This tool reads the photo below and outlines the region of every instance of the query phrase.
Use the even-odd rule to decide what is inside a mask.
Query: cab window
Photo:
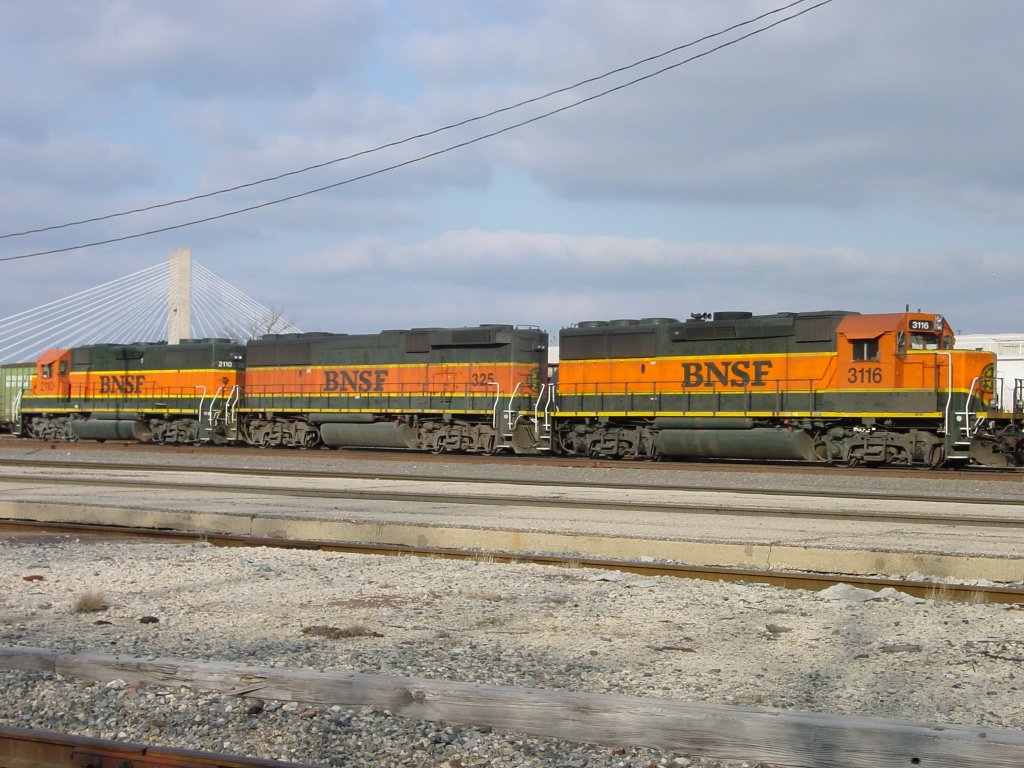
[[[877,361],[879,358],[879,346],[878,339],[872,339],[854,340],[851,342],[853,348],[852,361]]]
[[[42,365],[41,370],[41,375],[43,379],[48,379],[52,378],[52,363],[47,363]]]
[[[934,350],[939,349],[939,341],[937,336],[934,334],[915,333],[911,335],[911,350]]]
[[[59,363],[59,376],[66,376],[68,372],[68,362],[65,360],[61,360]]]

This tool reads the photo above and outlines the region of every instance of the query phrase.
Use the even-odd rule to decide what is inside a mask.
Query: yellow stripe
[[[180,369],[175,368],[155,369],[105,369],[92,369],[88,371],[71,371],[68,375],[70,378],[85,377],[92,375],[104,375],[108,374],[119,375],[127,374],[132,375],[140,374],[183,373],[215,373],[231,371],[244,371],[244,368],[234,367],[226,368]]]
[[[196,414],[196,408],[183,409],[179,408],[154,408],[132,409],[84,409],[88,414],[99,413],[123,413],[127,411],[138,411],[169,414],[173,413],[178,414]],[[73,413],[79,414],[83,410],[76,408],[72,409],[68,408],[64,409],[42,408],[29,408],[27,409],[22,409],[22,413],[28,414],[36,412]]]
[[[711,355],[699,354],[672,356],[657,356],[617,358],[592,358],[560,360],[559,364],[570,365],[580,363],[611,363],[644,361],[671,362],[677,362],[731,359],[753,360],[770,359],[783,359],[820,357],[824,359],[835,358],[839,355],[834,351],[819,351],[820,352],[788,353],[758,353],[754,352]]]
[[[266,365],[247,365],[245,371],[271,372],[336,370],[340,367],[349,369],[416,368],[438,367],[455,368],[482,367],[480,366],[497,367],[530,366],[536,363],[532,360],[513,361],[440,362],[402,363],[350,364],[341,362],[329,365],[294,365],[288,366]]]
[[[560,411],[553,417],[557,419],[594,416],[603,417],[640,417],[647,418],[692,416],[709,417],[738,417],[789,418],[875,418],[879,417],[902,418],[942,418],[943,412],[904,412],[882,413],[878,412],[784,411],[775,412],[771,411],[586,411],[572,412]],[[979,412],[976,416],[983,415]]]
[[[200,393],[190,393],[161,396],[147,395],[100,395],[65,397],[58,395],[34,395],[24,399],[37,400],[57,400],[65,402],[91,401],[98,400],[115,400],[136,401],[145,400],[149,401],[158,400],[179,400],[200,399],[205,396]],[[221,400],[227,395],[223,393],[216,398]],[[208,392],[205,397],[210,400],[213,396]]]
[[[250,394],[244,396],[246,401],[255,401],[263,399],[280,398],[330,399],[337,398],[370,399],[385,400],[399,398],[414,398],[418,397],[439,399],[468,398],[485,398],[492,399],[499,398],[506,402],[511,393],[496,394],[493,389],[489,390],[482,389],[478,392],[420,392],[408,393],[404,392],[386,393],[371,392],[353,393],[320,392],[296,393],[272,393]],[[528,398],[534,398],[533,394],[517,394],[515,399]]]
[[[386,413],[390,414],[451,413],[453,409],[432,409],[420,408],[412,409],[390,408],[356,409],[319,409],[297,408],[279,408],[270,407],[266,408],[239,408],[238,413],[258,413],[269,411],[275,414],[339,413],[364,414],[377,414]],[[489,409],[460,409],[457,413],[466,414],[492,415],[493,411]]]
[[[802,394],[828,395],[837,394],[889,394],[893,395],[912,394],[949,394],[950,390],[925,388],[904,388],[900,389],[868,388],[789,389],[759,388],[735,389],[731,388],[713,389],[692,387],[683,389],[644,390],[624,390],[593,392],[560,392],[558,397],[563,398],[651,396],[727,396],[731,397],[753,395],[774,396],[779,395]],[[953,394],[971,395],[971,389],[953,389]],[[595,385],[582,383],[566,385],[572,387],[591,387]]]

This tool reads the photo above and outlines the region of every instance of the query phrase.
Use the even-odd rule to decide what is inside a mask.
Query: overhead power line
[[[813,5],[728,41],[675,63],[560,107],[441,149],[336,182],[276,199],[210,216],[127,235],[65,247],[0,258],[3,262],[54,254],[130,240],[185,228],[254,211],[354,183],[454,151],[548,118],[661,75],[765,32],[828,4],[834,0],[820,0]],[[200,199],[276,180],[375,152],[493,116],[608,77],[724,34],[800,4],[808,0],[797,0],[792,3],[668,51],[583,81],[501,109],[411,137],[330,161],[227,189],[138,209],[40,229],[0,236],[2,238],[37,233],[122,216]]]
[[[789,4],[772,10],[714,33],[709,34],[690,42],[580,81],[513,104],[404,138],[312,165],[252,181],[204,193],[137,208],[64,223],[0,235],[0,239],[5,239],[50,231],[127,216],[205,199],[269,183],[368,155],[460,127],[529,105],[601,80],[694,46],[789,9],[809,0],[796,0]]]

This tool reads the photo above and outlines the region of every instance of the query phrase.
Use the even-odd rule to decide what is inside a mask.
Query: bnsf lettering
[[[146,379],[145,375],[100,375],[100,394],[137,394],[141,393],[143,383]]]
[[[691,362],[683,363],[683,387],[716,386],[764,386],[767,374],[774,364],[768,360],[742,360],[738,361],[706,362]]]
[[[324,375],[324,392],[383,392],[383,385],[387,378],[388,370],[325,370]]]

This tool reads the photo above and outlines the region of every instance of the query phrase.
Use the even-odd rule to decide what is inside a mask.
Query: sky
[[[816,5],[814,0],[627,70],[514,109],[507,108],[680,47],[786,5],[786,0],[476,0],[181,0],[171,3],[101,0],[52,4],[0,0],[0,234],[9,235],[162,204],[151,211],[0,239],[0,319],[158,264],[180,247],[190,248],[194,260],[306,331],[374,332],[382,329],[508,323],[557,330],[584,320],[688,316],[697,312],[850,310],[868,313],[916,309],[943,314],[960,333],[1024,332],[1021,299],[1024,277],[1024,99],[1022,95],[1024,4],[1016,0],[836,0],[719,50],[710,49]]]

